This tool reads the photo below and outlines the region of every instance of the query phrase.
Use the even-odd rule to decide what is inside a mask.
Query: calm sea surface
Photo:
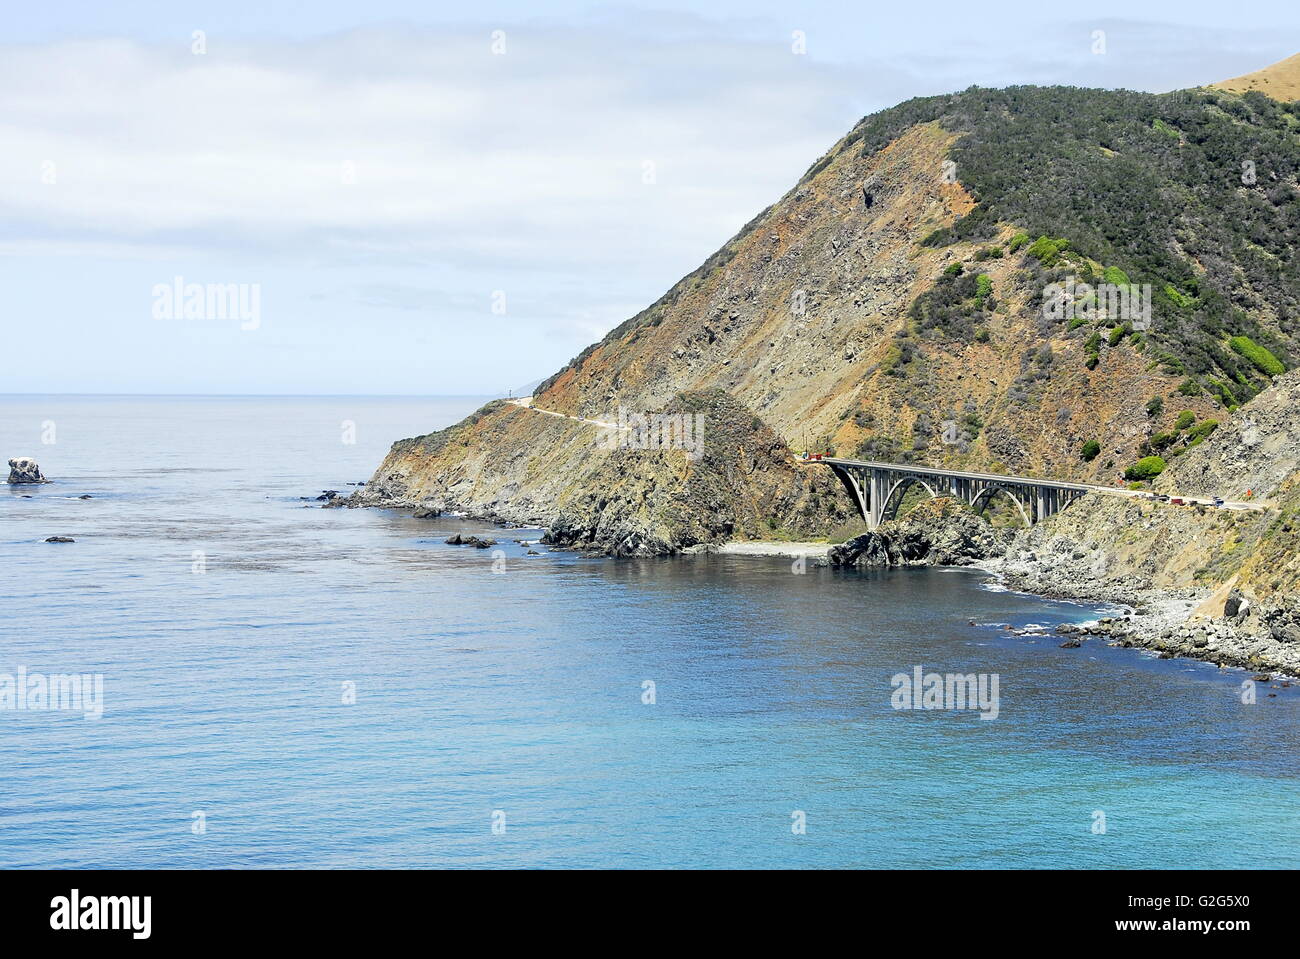
[[[105,687],[101,719],[70,711],[0,709],[0,867],[415,867],[458,866],[709,867],[1300,866],[1300,698],[1295,687],[1242,704],[1242,673],[1089,644],[1065,651],[1057,639],[1008,636],[997,626],[1093,619],[1096,610],[999,591],[982,573],[952,570],[792,573],[789,560],[705,557],[612,562],[553,552],[531,557],[510,540],[538,534],[374,510],[323,510],[299,498],[367,478],[392,440],[447,425],[480,404],[476,399],[0,397],[0,454],[35,456],[54,485],[0,489],[0,674],[101,673]],[[998,675],[1001,711],[991,722],[970,711],[894,711],[890,677],[914,669]],[[504,555],[442,544],[458,530],[496,536]],[[74,536],[74,544],[44,544],[49,535]]]

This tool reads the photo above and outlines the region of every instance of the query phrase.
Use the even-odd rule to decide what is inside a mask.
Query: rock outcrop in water
[[[443,541],[448,545],[466,545],[473,546],[480,549],[486,549],[496,545],[497,541],[493,538],[482,538],[472,535],[454,534]]]
[[[833,547],[828,554],[828,562],[834,566],[872,567],[905,566],[964,565],[1001,556],[1014,536],[1014,530],[994,527],[963,504],[950,498],[936,498],[920,505],[899,519],[881,524],[879,528]]]
[[[10,472],[6,483],[14,485],[39,484],[50,482],[43,475],[35,460],[29,457],[16,457],[8,461]]]

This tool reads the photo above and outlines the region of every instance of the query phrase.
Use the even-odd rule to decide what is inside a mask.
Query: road
[[[549,416],[563,418],[587,425],[593,425],[601,428],[628,431],[629,427],[606,421],[570,415],[543,409],[533,405],[533,396],[508,399],[508,402],[516,406]],[[1068,485],[1086,487],[1091,491],[1109,495],[1119,495],[1151,502],[1151,492],[1142,490],[1130,490],[1122,488],[1080,483]],[[1225,501],[1220,509],[1252,511],[1263,511],[1270,508],[1270,504],[1263,501]],[[1209,498],[1170,494],[1171,499],[1182,498],[1185,505],[1214,507],[1213,499]],[[906,470],[906,464],[882,464]],[[803,464],[817,461],[806,461],[796,457],[795,462]]]

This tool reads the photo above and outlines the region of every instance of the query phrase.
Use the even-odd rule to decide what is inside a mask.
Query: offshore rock
[[[13,485],[40,484],[50,482],[43,476],[39,467],[35,460],[29,457],[18,457],[8,460],[10,472],[7,482]]]

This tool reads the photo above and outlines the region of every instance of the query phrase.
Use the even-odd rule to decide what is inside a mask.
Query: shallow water
[[[323,510],[298,498],[367,478],[391,440],[444,426],[480,404],[474,399],[0,397],[0,453],[34,456],[56,484],[0,490],[0,671],[102,673],[104,713],[0,709],[0,866],[952,866],[1299,866],[1300,699],[1294,687],[1242,704],[1243,673],[1099,645],[1060,650],[1058,638],[1008,635],[1000,626],[1092,619],[1095,610],[996,590],[982,573],[954,570],[793,573],[789,559],[714,556],[613,562],[554,552],[531,557],[511,539],[538,536],[450,518],[422,522],[389,510]],[[999,677],[998,718],[986,722],[973,710],[894,710],[890,677],[923,669]],[[444,545],[453,530],[496,536],[500,552]],[[44,544],[54,534],[74,536],[76,544]]]

